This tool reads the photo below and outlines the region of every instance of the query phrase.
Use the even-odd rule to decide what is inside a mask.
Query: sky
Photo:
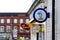
[[[31,6],[34,1],[35,0],[0,0],[0,13],[10,12],[14,13],[12,12],[27,12]]]

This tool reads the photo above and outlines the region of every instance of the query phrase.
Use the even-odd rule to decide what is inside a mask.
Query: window
[[[26,23],[30,22],[29,21],[29,19],[26,19]]]
[[[17,30],[18,32],[17,27],[18,26],[14,26],[13,29],[13,37],[16,38],[17,36]]]
[[[7,23],[10,23],[10,19],[7,19]]]
[[[4,23],[4,19],[1,19],[1,23]]]
[[[4,26],[0,26],[0,32],[4,32]]]
[[[6,26],[6,32],[10,32],[11,29],[10,26]]]
[[[29,40],[28,36],[27,38],[26,36],[25,40]]]
[[[36,32],[36,28],[37,28],[35,24],[32,28],[32,32],[35,33]]]
[[[21,26],[20,28],[20,32],[23,32],[23,28]]]
[[[14,23],[17,23],[17,19],[14,19]]]
[[[20,23],[23,23],[23,19],[20,19]]]
[[[12,28],[17,30],[17,26],[15,26]]]

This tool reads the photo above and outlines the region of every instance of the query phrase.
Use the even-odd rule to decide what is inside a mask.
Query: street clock
[[[39,8],[35,10],[33,14],[33,17],[36,22],[40,22],[41,23],[46,21],[49,15],[48,16],[49,12],[48,14],[46,10],[42,8]]]

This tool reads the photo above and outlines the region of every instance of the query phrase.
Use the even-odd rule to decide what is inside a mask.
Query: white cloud
[[[32,4],[34,0],[0,0],[0,12],[27,12]]]

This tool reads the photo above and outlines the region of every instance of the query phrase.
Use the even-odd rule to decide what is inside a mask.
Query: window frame
[[[4,24],[5,23],[5,19],[3,18],[1,18],[0,21],[1,24]],[[3,23],[2,21],[3,19]]]
[[[7,17],[6,21],[8,24],[11,23],[11,19],[9,18],[8,18]],[[9,19],[9,21],[8,23],[8,19]]]
[[[0,32],[4,32],[5,29],[3,25],[1,26],[0,27]],[[3,30],[2,28],[3,26]]]
[[[9,25],[7,25],[6,27],[6,31],[7,33],[7,26],[8,26],[10,27],[8,32],[11,32],[11,26]]]
[[[26,20],[26,22],[26,23],[30,23],[28,22],[27,21],[29,21],[28,17]]]
[[[13,21],[14,24],[18,23],[18,19],[16,18],[14,18]]]
[[[18,22],[23,23],[24,21],[24,19],[22,18],[18,20],[20,21]]]

